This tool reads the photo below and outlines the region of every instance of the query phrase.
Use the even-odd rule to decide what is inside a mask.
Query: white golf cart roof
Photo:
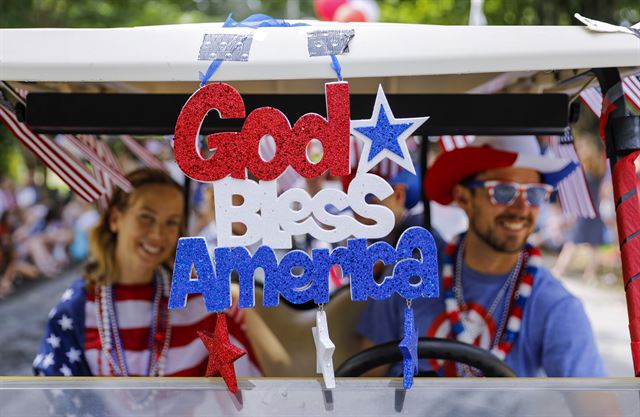
[[[595,33],[581,26],[447,26],[377,23],[335,23],[310,21],[308,26],[277,28],[223,28],[221,23],[105,29],[0,29],[0,81],[109,83],[116,90],[159,92],[193,91],[199,72],[207,69],[210,61],[198,60],[198,53],[206,33],[253,33],[253,41],[248,62],[224,62],[212,80],[219,81],[252,81],[239,85],[240,90],[265,92],[283,90],[277,80],[301,80],[336,79],[328,57],[308,57],[307,32],[325,29],[355,29],[355,35],[349,45],[349,52],[339,56],[344,78],[354,82],[352,90],[359,91],[358,79],[363,79],[360,87],[368,92],[383,78],[402,77],[401,81],[384,86],[392,92],[494,92],[519,79],[555,71],[554,83],[563,78],[569,78],[584,69],[603,67],[640,68],[640,38],[620,33]],[[286,87],[288,92],[322,92],[322,83],[293,82]],[[181,88],[179,82],[190,82]]]

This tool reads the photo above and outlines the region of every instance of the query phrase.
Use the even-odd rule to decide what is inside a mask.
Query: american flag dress
[[[94,291],[86,290],[84,280],[78,279],[64,292],[58,304],[50,311],[43,339],[38,353],[33,362],[34,374],[44,376],[106,376],[110,375],[103,352],[96,322],[94,298]],[[200,330],[214,331],[217,316],[206,311],[202,296],[190,296],[185,309],[171,310],[170,317],[172,332],[165,368],[165,376],[204,376],[208,358],[208,352],[196,333]],[[130,376],[145,376],[149,354],[149,329],[152,306],[153,289],[150,285],[113,285],[114,304],[119,318],[120,332]],[[230,338],[232,343],[246,350],[249,353],[235,362],[237,376],[260,376],[261,372],[243,328],[242,311],[233,308],[227,312]],[[163,304],[166,308],[166,299]]]

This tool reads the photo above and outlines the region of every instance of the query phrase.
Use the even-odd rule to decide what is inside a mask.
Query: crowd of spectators
[[[71,264],[84,260],[87,254],[87,231],[97,219],[97,212],[89,205],[80,200],[72,194],[62,195],[55,191],[49,190],[37,184],[33,179],[33,175],[29,175],[29,179],[24,185],[16,187],[11,178],[0,178],[0,298],[4,298],[12,292],[17,282],[24,279],[56,278]]]

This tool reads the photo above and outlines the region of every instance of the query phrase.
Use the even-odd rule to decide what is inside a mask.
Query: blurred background
[[[255,13],[264,13],[277,18],[296,19],[314,19],[355,20],[369,17],[367,9],[379,9],[379,21],[430,24],[468,24],[470,15],[483,13],[489,25],[562,25],[577,24],[572,15],[577,12],[591,18],[619,24],[634,24],[640,20],[640,6],[636,0],[402,0],[319,0],[155,0],[1,0],[2,12],[0,19],[0,27],[104,27],[190,23],[223,21],[229,13],[240,19]]]
[[[74,27],[93,28],[195,23],[224,21],[231,13],[236,21],[258,12],[283,19],[315,19],[348,22],[374,21],[448,25],[579,25],[572,15],[577,12],[591,18],[627,26],[640,22],[640,5],[638,0],[304,0],[241,1],[220,0],[0,0],[0,28]],[[48,309],[78,271],[87,255],[87,232],[99,216],[97,207],[88,204],[75,197],[64,184],[17,141],[4,125],[0,124],[0,318],[4,324],[0,328],[0,375],[28,375]],[[574,293],[584,299],[611,375],[631,376],[632,372],[626,325],[626,310],[617,242],[610,174],[598,133],[598,118],[582,103],[581,117],[573,132],[592,196],[600,217],[591,222],[565,216],[556,201],[543,214],[534,241],[545,250],[547,263]],[[153,159],[179,178],[180,172],[174,164],[170,137],[136,138],[143,149],[131,148],[115,137],[102,137],[126,172]],[[194,189],[194,210],[191,228],[193,233],[212,234],[212,199],[210,189]],[[454,229],[442,230],[445,236],[465,227],[464,219],[446,223]],[[435,154],[443,147],[440,137],[424,140]],[[322,184],[305,184],[318,190]],[[540,137],[540,142],[545,146],[547,138]]]

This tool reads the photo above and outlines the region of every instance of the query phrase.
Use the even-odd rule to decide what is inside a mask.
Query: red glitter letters
[[[292,127],[284,114],[275,108],[265,107],[256,109],[248,115],[240,132],[227,132],[212,134],[207,137],[207,146],[216,153],[206,160],[198,149],[197,138],[203,120],[208,112],[213,109],[217,110],[221,118],[245,118],[245,108],[243,100],[237,90],[225,83],[211,83],[197,90],[188,100],[181,111],[175,126],[174,145],[175,159],[182,171],[192,179],[203,182],[212,182],[229,176],[239,179],[247,178],[246,167],[258,179],[270,181],[280,176],[289,165],[306,178],[316,177],[328,170],[332,176],[344,176],[350,173],[349,152],[350,108],[349,87],[347,82],[325,83],[327,118],[311,113],[303,115]],[[266,135],[272,136],[276,144],[276,155],[269,161],[263,160],[259,152],[260,139]],[[314,164],[307,158],[307,146],[312,139],[320,140],[324,152],[321,160]]]

